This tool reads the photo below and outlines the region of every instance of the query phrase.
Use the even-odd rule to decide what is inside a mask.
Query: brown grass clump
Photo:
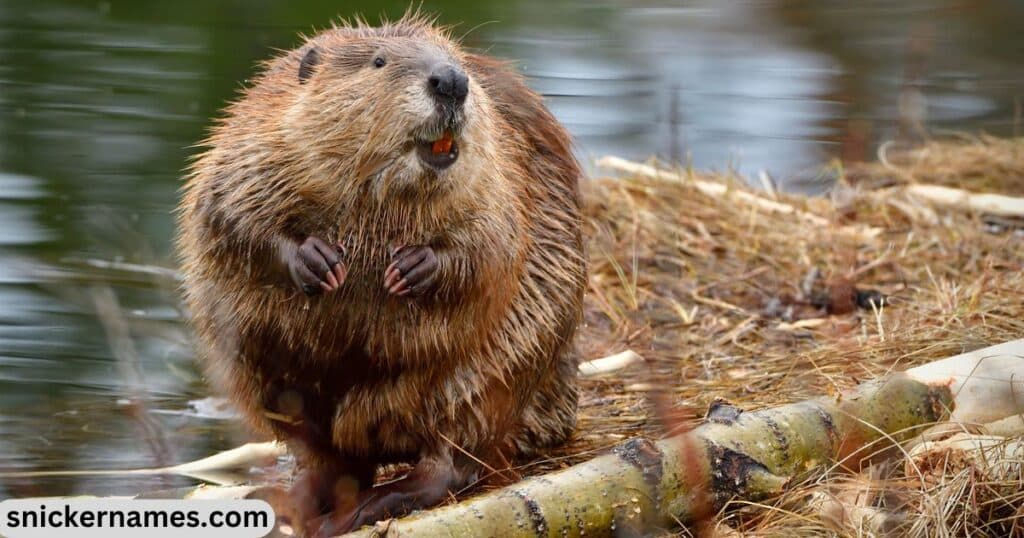
[[[866,188],[909,181],[938,183],[978,191],[1024,195],[1024,141],[986,138],[938,143],[887,157],[888,161],[848,168],[830,200],[780,194],[780,200],[827,219],[832,224],[818,226],[722,198],[706,196],[687,183],[688,177],[727,182],[735,189],[747,189],[734,178],[681,171],[682,181],[633,177],[593,180],[586,191],[591,280],[581,340],[586,360],[631,348],[646,361],[604,377],[585,379],[577,434],[571,443],[523,471],[531,475],[579,462],[634,435],[660,436],[695,423],[714,399],[724,399],[744,409],[762,408],[835,392],[889,372],[1024,336],[1024,233],[1012,226],[993,227],[981,216],[922,207],[916,202]],[[976,465],[933,465],[927,473],[889,460],[852,477],[836,470],[805,477],[783,497],[758,506],[735,506],[705,532],[724,536],[904,535],[1024,535],[1024,503],[1015,488],[1021,476],[987,474]],[[865,239],[839,229],[853,222],[883,229],[876,239]]]

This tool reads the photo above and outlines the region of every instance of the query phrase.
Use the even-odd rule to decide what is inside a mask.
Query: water
[[[190,343],[172,279],[89,265],[88,260],[134,262],[172,267],[173,208],[181,170],[211,117],[273,47],[294,47],[296,33],[327,24],[339,11],[399,14],[404,2],[82,1],[6,0],[0,4],[0,454],[0,471],[150,467],[186,461],[247,440],[237,422],[189,405],[209,395],[192,362]],[[581,159],[611,153],[632,158],[658,157],[751,174],[764,169],[792,188],[810,188],[797,180],[832,157],[870,158],[880,140],[948,129],[1014,134],[1024,79],[1024,5],[1010,2],[924,1],[901,2],[696,2],[522,0],[429,2],[424,6],[458,27],[468,45],[516,60],[576,137]],[[0,479],[0,497],[63,494],[124,494],[190,484],[183,478],[71,478]]]

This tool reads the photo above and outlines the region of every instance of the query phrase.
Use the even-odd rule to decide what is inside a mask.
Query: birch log
[[[907,440],[932,424],[951,416],[960,421],[985,422],[1024,411],[1024,372],[1024,340],[1018,340],[939,361],[871,381],[835,397],[822,398],[747,413],[727,405],[713,406],[705,423],[686,434],[656,442],[636,438],[608,454],[555,473],[536,477],[462,502],[364,528],[350,536],[585,536],[644,533],[659,527],[668,527],[712,513],[734,498],[756,501],[781,492],[791,478],[815,467],[835,463],[852,469],[893,443]]]

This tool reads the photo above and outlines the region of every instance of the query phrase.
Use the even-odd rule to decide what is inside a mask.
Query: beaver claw
[[[311,296],[322,292],[329,293],[338,289],[345,280],[347,275],[347,268],[341,257],[345,249],[339,245],[331,245],[318,238],[310,236],[306,238],[293,255],[289,257],[287,263],[289,275],[294,283],[307,295]]]
[[[391,294],[402,296],[411,295],[415,296],[424,294],[433,287],[437,278],[438,261],[434,251],[430,246],[405,246],[395,249],[392,254],[393,261],[385,271],[384,285]]]

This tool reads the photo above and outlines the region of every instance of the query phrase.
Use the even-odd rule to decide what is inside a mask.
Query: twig
[[[285,445],[275,442],[263,442],[261,443],[249,443],[208,457],[178,465],[158,468],[111,470],[72,470],[9,472],[0,473],[0,479],[78,476],[118,476],[141,475],[176,475],[189,476],[210,482],[221,483],[234,482],[221,480],[222,474],[231,471],[265,464],[269,460],[273,460],[286,454]]]
[[[594,377],[617,371],[625,368],[635,363],[644,361],[642,357],[631,350],[627,350],[610,356],[581,363],[578,367],[580,377]]]

